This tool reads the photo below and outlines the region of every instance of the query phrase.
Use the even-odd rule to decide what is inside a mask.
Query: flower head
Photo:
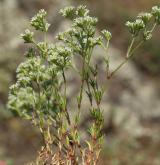
[[[60,10],[60,14],[64,17],[66,18],[73,19],[75,15],[76,11],[75,7],[69,6],[71,7],[65,7],[65,8]]]
[[[101,31],[107,41],[108,41],[112,38],[112,34],[108,31],[107,30],[103,30]]]
[[[138,18],[143,20],[144,24],[147,25],[147,23],[151,20],[152,16],[152,14],[150,13],[140,13],[138,16]]]
[[[129,29],[130,33],[135,37],[138,36],[139,32],[145,27],[145,25],[142,19],[137,19],[136,21],[132,22],[128,21],[126,24],[126,25]]]
[[[25,43],[32,43],[33,41],[33,35],[35,34],[28,29],[27,28],[23,34],[21,34],[21,38],[23,39]]]
[[[89,11],[89,10],[85,8],[87,7],[82,5],[78,7],[76,12],[77,16],[84,17],[88,15]]]
[[[33,26],[36,30],[44,31],[42,32],[47,32],[50,25],[51,24],[47,23],[46,18],[45,20],[47,13],[44,9],[41,9],[38,13],[37,15],[36,15],[32,18],[30,23],[32,27]]]
[[[153,7],[152,8],[152,12],[151,12],[154,17],[157,24],[160,24],[160,7],[156,6],[155,6]]]

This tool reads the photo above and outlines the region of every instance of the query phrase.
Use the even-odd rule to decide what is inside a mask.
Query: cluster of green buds
[[[86,61],[88,58],[88,63],[90,62],[91,54],[93,50],[93,48],[97,45],[101,45],[103,40],[103,37],[101,36],[95,37],[95,33],[97,21],[98,21],[97,18],[89,16],[89,10],[85,8],[87,7],[82,5],[76,8],[74,7],[66,7],[66,8],[61,10],[60,13],[60,14],[66,18],[70,19],[73,21],[72,28],[64,32],[60,33],[57,35],[57,39],[58,39],[66,44],[67,46],[71,48],[74,53],[78,53],[81,56],[85,57]]]
[[[47,13],[44,9],[41,9],[38,13],[37,15],[32,18],[30,23],[32,27],[33,26],[36,30],[39,30],[43,32],[47,32],[50,25],[51,24],[47,23],[46,18],[45,20]]]
[[[150,13],[146,13],[148,12],[144,13],[140,13],[138,16],[139,19],[143,21],[144,25],[146,26],[151,19],[152,18],[152,14]]]
[[[140,33],[142,33],[144,41],[146,41],[150,39],[151,39],[152,35],[152,33],[156,25],[160,24],[160,7],[156,6],[152,7],[152,8],[151,12],[147,13],[148,12],[144,13],[140,13],[135,21],[131,22],[129,20],[126,24],[127,28],[128,26],[129,31],[132,35],[134,38],[139,36]],[[149,27],[150,27],[149,24],[153,24],[152,28],[150,30]],[[154,18],[154,22],[153,23],[152,18]]]
[[[129,29],[130,33],[135,37],[137,37],[138,36],[140,31],[145,28],[145,25],[142,19],[137,19],[137,20],[133,22],[129,22],[129,20],[126,24],[126,25]]]
[[[77,16],[82,17],[88,16],[89,12],[90,11],[86,8],[87,7],[82,5],[76,8],[72,6],[68,7],[65,8],[60,10],[60,14],[64,17],[66,18],[73,19]]]

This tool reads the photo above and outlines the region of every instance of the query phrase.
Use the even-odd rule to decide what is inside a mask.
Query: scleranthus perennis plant
[[[101,103],[105,90],[106,89],[99,84],[98,75],[98,66],[93,64],[91,61],[93,57],[93,51],[98,46],[105,50],[104,60],[106,67],[106,80],[112,78],[117,71],[134,55],[135,50],[152,37],[152,33],[156,26],[160,24],[160,7],[153,7],[151,13],[143,13],[139,14],[136,20],[132,22],[127,22],[126,24],[132,36],[124,61],[111,71],[110,68],[110,58],[108,52],[109,44],[112,37],[111,32],[102,29],[101,36],[95,37],[97,18],[89,16],[89,10],[87,10],[85,6],[76,7],[67,7],[59,11],[63,17],[71,20],[72,24],[70,29],[58,34],[56,38],[59,40],[55,45],[47,41],[46,34],[50,25],[46,19],[47,12],[41,9],[38,14],[31,19],[30,25],[34,30],[41,31],[44,36],[44,42],[39,42],[35,40],[34,33],[27,29],[21,36],[25,43],[29,44],[30,48],[26,54],[26,60],[20,64],[17,70],[17,82],[11,86],[9,95],[8,108],[19,115],[19,116],[31,121],[40,130],[44,144],[35,163],[37,165],[51,164],[52,165],[97,165],[98,162],[103,140],[103,132],[102,132],[104,121],[103,111],[101,107]],[[67,91],[68,87],[66,76],[66,71],[75,70],[81,79],[81,84],[79,88],[79,92],[75,101],[77,102],[77,106],[72,110],[68,103]],[[88,128],[86,128],[86,138],[82,138],[80,131],[81,112],[84,106],[82,101],[85,94],[87,95],[90,106],[87,110],[90,112],[91,120]],[[75,56],[79,56],[83,65],[77,66],[74,59]],[[76,112],[73,114],[73,110]]]

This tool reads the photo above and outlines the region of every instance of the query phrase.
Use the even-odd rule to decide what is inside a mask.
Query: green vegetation
[[[110,57],[108,53],[109,44],[112,37],[111,33],[106,30],[102,30],[101,35],[97,36],[95,34],[96,30],[97,18],[89,16],[89,10],[87,10],[85,6],[80,6],[78,7],[67,7],[60,11],[60,14],[64,17],[71,20],[72,24],[70,28],[64,32],[58,34],[56,38],[59,40],[55,45],[47,41],[46,34],[50,25],[46,19],[47,12],[41,9],[38,14],[31,19],[30,26],[35,30],[42,32],[44,39],[43,43],[36,41],[34,32],[27,29],[21,36],[25,43],[29,44],[30,48],[26,54],[26,60],[20,64],[17,70],[17,82],[10,87],[10,92],[9,97],[8,108],[21,117],[31,121],[40,131],[43,139],[44,145],[41,150],[35,164],[52,164],[85,165],[89,164],[94,165],[98,164],[100,154],[104,137],[102,130],[104,121],[103,110],[101,107],[101,103],[105,90],[105,89],[99,81],[99,66],[92,63],[93,53],[94,49],[98,46],[105,50],[104,61],[106,68],[106,80],[111,79],[122,66],[133,56],[135,52],[141,45],[152,37],[152,33],[156,26],[160,24],[160,7],[153,7],[151,13],[141,13],[135,21],[126,23],[127,26],[132,37],[131,43],[129,45],[124,61],[115,68],[115,70],[110,71]],[[67,72],[70,72],[71,70],[77,73],[81,81],[81,84],[79,88],[79,93],[75,101],[78,105],[72,109],[70,108],[67,94]],[[82,101],[86,93],[91,108],[85,110],[90,112],[91,120],[88,127],[85,131],[86,135],[85,137],[81,136],[81,131],[79,127],[81,116],[82,107],[84,106]],[[77,55],[79,57],[82,65],[78,67],[74,59]],[[56,150],[52,148],[55,146]]]

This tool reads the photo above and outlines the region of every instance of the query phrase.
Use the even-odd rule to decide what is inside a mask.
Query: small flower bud
[[[153,7],[152,8],[152,12],[151,12],[154,17],[157,24],[160,24],[160,7],[156,6],[155,6]]]
[[[94,39],[94,45],[101,45],[103,38],[104,37],[100,36]]]
[[[66,18],[73,19],[75,15],[76,9],[75,11],[75,7],[69,6],[71,7],[67,7],[65,8],[60,10],[60,14],[64,17]]]
[[[152,14],[148,13],[140,13],[138,16],[138,18],[143,20],[144,24],[147,25],[147,23],[151,20],[152,16]]]
[[[143,33],[143,37],[144,41],[150,40],[152,38],[152,34],[151,31],[146,31]]]
[[[78,16],[83,17],[87,16],[89,12],[89,10],[85,8],[87,7],[82,5],[78,7],[76,13]]]
[[[134,23],[136,29],[139,30],[143,29],[145,26],[143,20],[139,19],[137,19]]]
[[[81,27],[79,28],[91,26],[95,26],[98,20],[96,20],[98,19],[93,17],[87,16],[85,17],[80,17],[75,19],[74,22],[74,26]]]
[[[25,43],[33,43],[33,35],[35,34],[28,29],[27,28],[23,34],[21,34],[21,38],[24,39]]]
[[[108,41],[112,38],[112,34],[108,31],[107,30],[103,30],[101,31],[107,41]]]

